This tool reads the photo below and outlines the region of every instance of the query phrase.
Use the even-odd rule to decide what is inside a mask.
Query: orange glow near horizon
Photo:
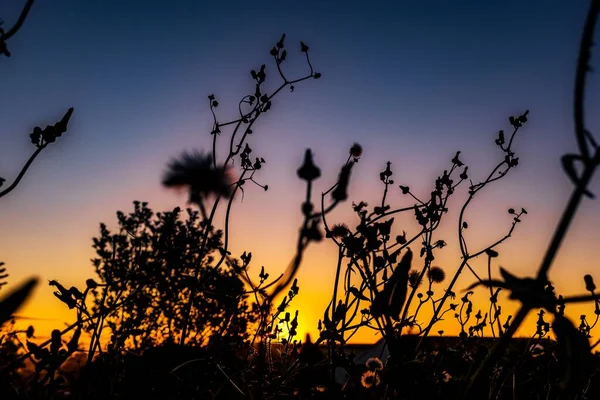
[[[63,329],[75,320],[74,311],[66,308],[52,293],[46,280],[57,279],[66,287],[75,286],[82,288],[86,279],[95,275],[89,260],[94,257],[90,238],[96,235],[99,220],[106,222],[110,230],[116,226],[114,212],[99,206],[84,209],[87,224],[63,225],[64,237],[54,236],[50,233],[53,227],[34,222],[39,231],[29,243],[32,249],[24,252],[21,244],[30,234],[25,225],[10,235],[0,233],[0,242],[4,244],[3,258],[7,263],[13,284],[31,274],[37,274],[42,280],[33,298],[18,314],[30,318],[40,338],[47,337],[52,329]],[[251,192],[233,208],[230,251],[238,256],[245,251],[252,251],[253,257],[250,269],[255,278],[263,264],[272,277],[282,272],[293,256],[298,227],[300,221],[299,202],[303,188],[301,183],[290,184],[278,179],[281,185],[273,185],[267,193]],[[334,244],[325,240],[309,246],[298,274],[299,294],[291,303],[289,311],[299,310],[299,340],[309,332],[313,338],[317,337],[317,321],[322,318],[332,293],[337,252]],[[548,216],[529,207],[528,214],[509,239],[496,248],[501,255],[492,261],[492,277],[498,277],[498,267],[502,266],[518,276],[533,275],[545,249],[545,242],[550,239],[551,230],[537,231],[536,226],[548,226]],[[478,198],[467,215],[470,226],[466,233],[470,248],[477,249],[503,236],[507,231],[512,220],[506,212],[506,205],[493,197],[502,190],[490,187],[490,193]],[[551,273],[557,292],[566,295],[584,292],[583,274],[593,273],[590,256],[598,250],[592,244],[570,239],[566,241]],[[437,251],[434,263],[443,267],[447,275],[445,283],[434,285],[436,293],[442,292],[460,262],[460,255],[454,241],[458,199],[453,199],[450,212],[436,234],[436,239],[445,239],[449,246]],[[185,194],[161,190],[150,197],[157,199],[148,205],[155,211],[168,210],[185,201]],[[370,193],[368,197],[352,196],[353,201],[365,200],[375,202],[381,189],[376,183],[365,183],[364,171],[358,170],[355,179],[361,179],[362,193]],[[329,218],[328,223],[345,222],[350,226],[356,220],[349,201],[342,204]],[[459,325],[449,312],[444,319],[433,328],[432,335],[442,330],[449,336],[459,334]],[[352,343],[374,343],[381,337],[375,331],[364,327],[351,339]],[[463,294],[462,289],[474,282],[475,278],[465,269],[454,290],[459,303]],[[593,314],[593,305],[567,306],[567,315],[577,322],[580,314]],[[484,305],[483,314],[489,305],[487,289],[478,288],[473,296],[475,314],[479,304]],[[410,230],[414,223],[412,215],[396,216],[394,231]],[[506,293],[500,294],[500,301],[503,307],[502,320],[515,310],[517,304],[506,299]],[[526,336],[535,331],[536,314],[531,314],[518,334]],[[487,277],[486,257],[481,257],[470,264],[481,277]],[[594,228],[575,224],[571,233],[575,239],[588,236]],[[113,195],[110,202],[123,204],[119,209],[126,213],[132,210],[131,202],[124,202],[124,195]],[[391,193],[388,198],[392,205],[405,206],[411,204],[400,194]],[[418,247],[414,247],[413,269],[418,269],[422,262],[418,255]],[[4,216],[4,222],[19,227],[17,214],[13,218]],[[425,322],[432,312],[425,307],[418,318]],[[19,264],[40,266],[21,270],[12,267]],[[62,245],[65,236],[77,241],[71,245]],[[30,322],[21,319],[16,326],[26,327]],[[288,166],[289,175],[295,175],[295,167]],[[223,221],[217,214],[216,226]],[[100,219],[92,222],[95,215],[103,215]],[[254,213],[253,209],[262,209],[263,213]],[[495,210],[493,218],[487,210]],[[336,175],[330,172],[329,181]]]
[[[262,92],[272,94],[281,82],[277,67],[268,50],[287,31],[285,72],[290,80],[304,76],[308,69],[299,41],[310,44],[311,64],[322,78],[305,80],[277,93],[269,112],[262,114],[246,138],[254,156],[267,162],[253,177],[269,191],[246,182],[243,196],[237,196],[232,206],[229,249],[235,258],[248,251],[253,254],[250,272],[255,280],[262,266],[275,278],[293,259],[306,187],[296,174],[308,147],[323,175],[314,183],[312,201],[318,209],[322,194],[334,184],[354,142],[361,144],[365,152],[352,171],[347,199],[328,216],[328,224],[345,223],[352,229],[358,224],[351,205],[366,200],[370,209],[379,204],[384,190],[378,175],[390,161],[394,180],[386,199],[392,208],[413,206],[416,200],[400,192],[399,185],[407,185],[418,198],[428,200],[436,178],[449,168],[457,150],[473,182],[482,182],[505,155],[494,143],[500,129],[510,132],[509,117],[531,109],[526,125],[520,130],[512,146],[520,165],[476,195],[464,215],[469,227],[465,233],[471,254],[502,238],[512,226],[508,208],[528,209],[510,238],[495,248],[500,256],[492,260],[491,275],[497,279],[500,266],[519,277],[534,276],[573,188],[560,163],[561,156],[577,151],[572,118],[572,76],[587,6],[582,2],[561,2],[545,8],[541,19],[538,6],[528,2],[478,2],[477,8],[441,1],[433,11],[425,2],[386,2],[385,10],[371,2],[319,2],[318,7],[266,7],[267,12],[245,1],[233,8],[225,2],[186,1],[175,7],[164,1],[145,7],[125,2],[70,1],[37,3],[10,48],[17,56],[2,60],[3,81],[0,174],[10,185],[35,149],[27,136],[35,126],[53,123],[70,107],[75,107],[67,132],[41,152],[15,191],[0,200],[0,261],[5,262],[10,281],[0,295],[31,275],[41,280],[29,302],[18,311],[20,328],[33,323],[39,340],[75,321],[75,313],[54,297],[47,281],[54,278],[66,287],[83,287],[87,278],[94,278],[92,238],[98,235],[100,221],[115,229],[117,209],[129,214],[134,200],[147,201],[154,212],[186,207],[187,194],[162,188],[161,178],[169,161],[184,150],[212,150],[213,111],[221,124],[238,117],[238,101],[257,90],[249,71],[265,63],[268,77]],[[584,275],[589,273],[600,282],[597,263],[600,258],[600,215],[598,202],[584,199],[549,274],[558,294],[585,294]],[[291,302],[290,313],[299,309],[299,340],[308,332],[313,338],[333,291],[337,249],[328,239],[308,246],[298,275],[299,295]],[[467,181],[457,189],[434,239],[447,241],[448,246],[435,252],[435,263],[446,271],[446,281],[433,287],[440,296],[462,260],[457,244],[458,213],[467,196]],[[413,213],[395,215],[392,236],[417,229]],[[218,165],[229,151],[232,125],[224,125],[216,146]],[[567,305],[566,312],[576,324],[582,313],[595,318],[593,304]],[[456,302],[476,279],[466,268],[455,286]],[[456,336],[460,327],[450,313],[433,330]],[[480,286],[473,297],[475,311],[487,312],[489,292]],[[363,328],[351,341],[371,343],[380,339],[373,330]],[[502,321],[518,306],[506,299],[507,293],[501,291]],[[482,279],[488,276],[485,256],[470,264]],[[518,335],[530,335],[535,329],[536,314],[532,312]],[[413,243],[413,270],[422,267],[419,239]],[[597,132],[599,114],[586,113],[586,127]],[[0,11],[18,15],[17,5],[4,1]],[[207,95],[216,94],[219,108],[209,109]],[[600,179],[596,176],[588,190],[600,194]],[[222,208],[213,225],[223,229]],[[427,307],[419,319],[425,322],[432,311]],[[519,43],[519,62],[514,61],[515,43]],[[239,154],[233,167],[239,173]]]

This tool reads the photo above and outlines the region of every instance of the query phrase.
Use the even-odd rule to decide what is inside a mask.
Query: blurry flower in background
[[[212,156],[195,151],[193,152],[184,152],[177,158],[172,160],[168,165],[167,170],[163,177],[162,184],[169,188],[187,188],[189,191],[189,201],[193,203],[198,203],[204,198],[212,196],[223,196],[227,198],[231,196],[232,188],[232,178],[229,168],[218,167],[214,168]]]
[[[381,370],[384,368],[383,363],[379,358],[375,357],[372,357],[367,360],[365,364],[368,369],[372,371]]]
[[[369,388],[380,385],[380,379],[378,375],[375,371],[367,371],[365,372],[364,372],[361,378],[361,385],[365,388]]]

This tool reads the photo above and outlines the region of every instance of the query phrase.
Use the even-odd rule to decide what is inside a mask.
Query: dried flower
[[[437,266],[432,266],[427,272],[428,279],[433,282],[438,283],[440,283],[444,281],[446,276],[445,272],[441,267]]]
[[[215,168],[213,164],[212,156],[197,152],[188,153],[184,152],[179,158],[171,161],[165,174],[162,182],[164,186],[176,188],[185,187],[189,188],[190,202],[199,203],[203,196],[221,195],[227,198],[231,196],[232,184],[232,179],[227,169],[220,167]]]
[[[422,284],[422,280],[420,278],[420,272],[416,270],[411,270],[409,273],[409,285],[413,288],[417,288]]]
[[[331,233],[333,237],[339,238],[347,236],[350,232],[346,224],[341,223],[334,225],[331,229]]]
[[[370,388],[374,386],[378,386],[380,383],[380,379],[378,375],[375,371],[367,371],[362,375],[361,379],[361,383],[364,388]]]
[[[356,143],[354,143],[350,149],[350,155],[355,158],[359,158],[362,156],[363,150],[362,146],[360,144]]]
[[[382,370],[384,366],[382,361],[378,358],[376,357],[372,357],[367,360],[365,364],[368,369],[372,371]]]

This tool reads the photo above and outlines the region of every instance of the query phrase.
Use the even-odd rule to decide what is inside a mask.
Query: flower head
[[[440,283],[444,281],[446,276],[445,271],[440,267],[436,266],[432,266],[427,272],[428,279],[433,282],[438,283]]]
[[[331,229],[331,233],[333,237],[340,238],[347,236],[350,232],[346,224],[341,223],[334,225]]]
[[[367,360],[365,364],[368,369],[372,371],[381,370],[382,370],[384,366],[382,361],[378,358],[376,357],[372,357]]]
[[[420,279],[420,272],[416,270],[411,270],[409,273],[409,277],[408,281],[410,286],[413,288],[418,288],[422,283],[422,279]]]
[[[320,169],[314,164],[313,160],[313,156],[311,150],[307,149],[305,153],[304,162],[302,166],[297,170],[298,177],[309,182],[314,180],[320,177],[321,175]]]
[[[356,143],[354,143],[350,149],[350,155],[355,158],[359,158],[362,156],[363,150],[362,146],[360,144]]]
[[[214,167],[212,156],[197,152],[183,152],[179,158],[174,159],[169,163],[168,168],[163,178],[162,184],[167,187],[172,188],[188,188],[190,197],[190,202],[199,202],[203,197],[207,197],[211,195],[229,197],[231,196],[232,186],[232,179],[228,169],[221,167]]]
[[[364,372],[361,378],[361,385],[365,388],[370,388],[374,386],[378,386],[380,383],[380,379],[376,371],[367,371],[365,372]]]

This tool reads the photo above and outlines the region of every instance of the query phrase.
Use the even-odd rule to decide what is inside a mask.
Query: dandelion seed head
[[[365,364],[368,369],[372,371],[381,370],[382,370],[384,366],[382,361],[378,358],[376,357],[372,357],[367,360]]]
[[[367,371],[365,372],[364,372],[361,378],[361,385],[365,388],[369,388],[380,385],[380,379],[378,375],[375,371]]]

